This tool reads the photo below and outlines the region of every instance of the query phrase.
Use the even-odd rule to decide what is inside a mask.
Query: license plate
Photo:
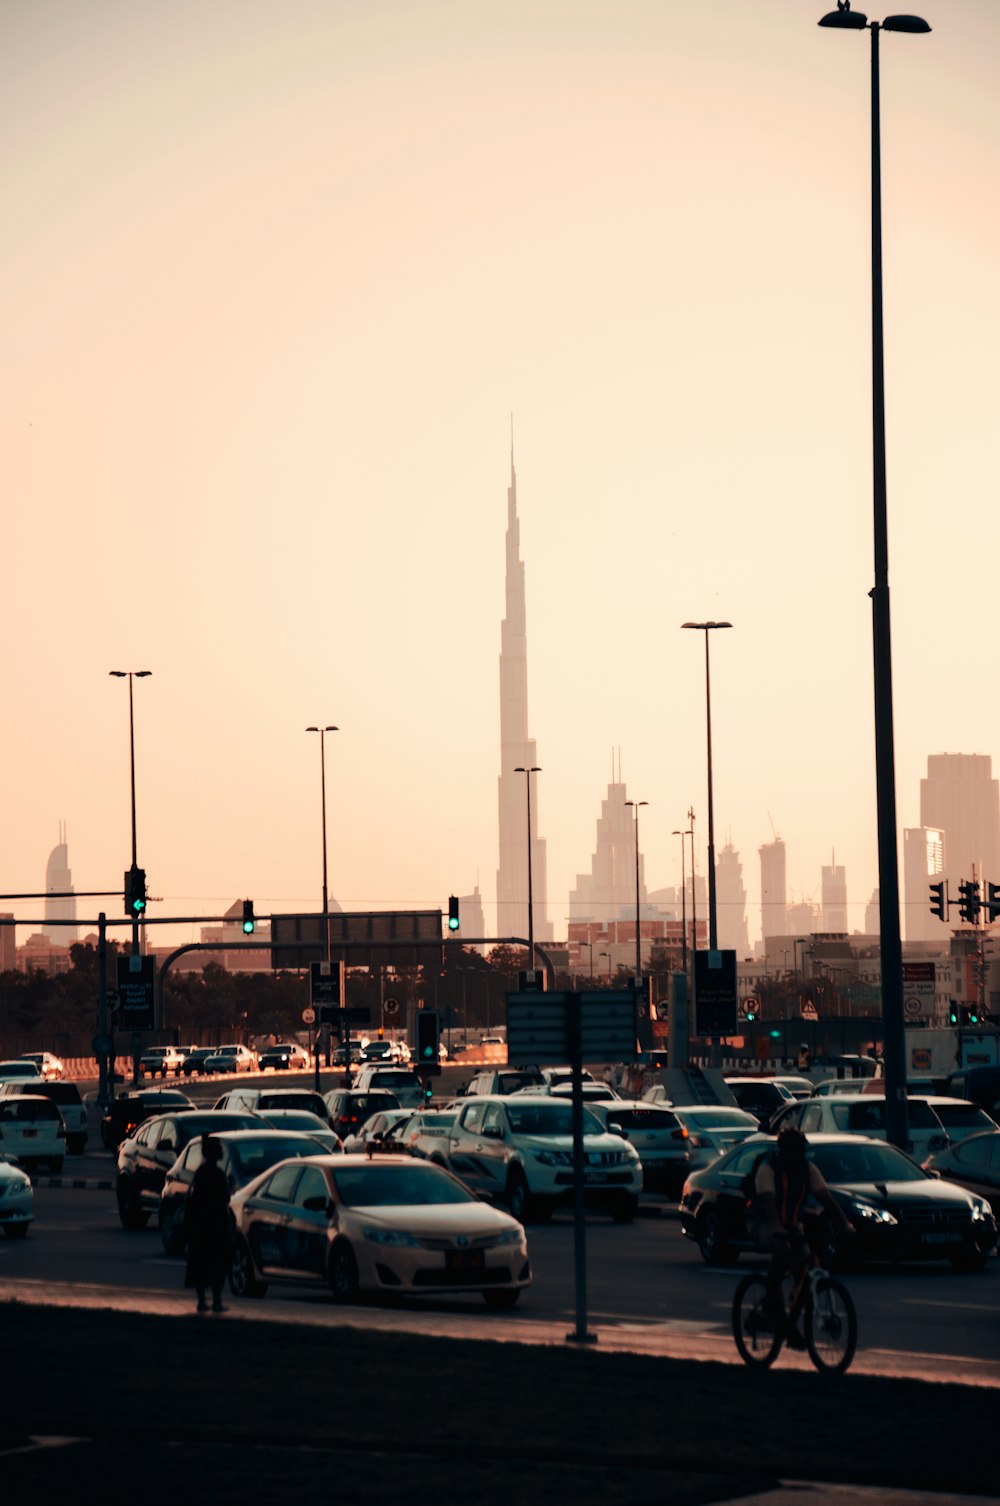
[[[922,1236],[922,1242],[929,1244],[951,1244],[960,1243],[963,1237],[961,1233],[957,1232],[932,1232]]]
[[[452,1250],[446,1252],[446,1269],[482,1269],[485,1265],[485,1258],[483,1250]]]
[[[585,1183],[588,1185],[602,1184],[606,1182],[607,1178],[606,1174],[602,1172],[591,1172],[589,1171],[585,1173]]]
[[[22,1134],[24,1139],[36,1138],[38,1132],[33,1129],[23,1129]]]

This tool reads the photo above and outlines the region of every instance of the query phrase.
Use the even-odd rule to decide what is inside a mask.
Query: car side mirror
[[[314,1195],[305,1199],[303,1203],[303,1208],[307,1211],[314,1212],[327,1212],[332,1211],[333,1206],[326,1197],[319,1195]]]
[[[503,1139],[503,1130],[501,1126],[496,1125],[492,1125],[484,1128],[481,1132],[485,1138],[491,1138],[501,1140]]]

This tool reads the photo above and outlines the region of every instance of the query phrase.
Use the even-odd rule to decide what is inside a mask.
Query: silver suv
[[[448,1167],[474,1191],[504,1203],[516,1218],[543,1220],[550,1217],[557,1205],[573,1202],[572,1104],[552,1097],[520,1093],[506,1096],[477,1096],[462,1103],[446,1140]],[[585,1198],[588,1205],[603,1207],[616,1222],[629,1222],[636,1216],[643,1172],[638,1151],[619,1134],[611,1133],[584,1107]]]
[[[374,1090],[386,1090],[394,1095],[400,1107],[422,1107],[426,1102],[425,1090],[418,1074],[411,1069],[401,1065],[388,1065],[373,1063],[362,1065],[352,1082],[354,1092],[368,1092]]]

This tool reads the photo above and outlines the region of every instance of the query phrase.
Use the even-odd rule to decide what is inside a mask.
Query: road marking
[[[1000,1306],[944,1301],[937,1299],[900,1298],[900,1305],[912,1305],[924,1307],[944,1308],[993,1314],[1000,1313]]]

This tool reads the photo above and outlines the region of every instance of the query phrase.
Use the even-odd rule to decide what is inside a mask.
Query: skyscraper
[[[921,941],[937,941],[946,949],[951,929],[947,918],[943,921],[930,912],[930,884],[943,878],[944,852],[944,833],[939,829],[922,827],[903,830],[903,858],[905,937],[908,942]]]
[[[761,880],[761,901],[762,937],[765,943],[769,936],[788,935],[787,904],[786,854],[784,841],[776,836],[773,842],[762,845],[759,849]]]
[[[636,907],[635,850],[635,827],[633,810],[626,805],[627,791],[619,776],[609,783],[597,823],[596,846],[592,856],[590,872],[577,874],[576,885],[569,895],[569,921],[634,919]],[[639,907],[646,901],[643,854],[639,852]]]
[[[45,901],[45,922],[60,920],[76,922],[76,904],[72,892],[72,876],[68,864],[68,849],[65,823],[60,821],[59,842],[50,854],[46,867],[45,889],[47,897]],[[46,925],[42,929],[42,933],[49,942],[55,945],[66,947],[78,940],[78,931],[75,925]]]
[[[821,896],[823,932],[829,934],[833,933],[844,934],[848,933],[848,920],[846,874],[845,868],[835,864],[835,854],[831,854],[831,865],[822,867]]]
[[[552,928],[547,917],[547,881],[546,842],[538,837],[540,776],[514,772],[519,768],[529,769],[537,765],[537,745],[528,735],[527,656],[524,566],[520,558],[516,484],[512,439],[506,541],[505,616],[501,624],[500,679],[500,738],[501,766],[498,782],[499,828],[499,866],[497,872],[497,936],[528,936],[528,842],[531,846],[532,898],[535,940],[542,942],[552,939]],[[529,839],[526,785],[531,784],[531,826]]]
[[[942,877],[949,879],[952,893],[956,895],[958,881],[975,877],[981,882],[1000,882],[1000,783],[992,777],[991,756],[978,754],[940,754],[928,756],[927,777],[920,781],[920,825],[944,832]]]
[[[738,958],[746,958],[750,952],[746,906],[746,892],[739,854],[729,840],[717,855],[716,868],[716,882],[718,914],[718,938],[720,949],[735,950]]]

